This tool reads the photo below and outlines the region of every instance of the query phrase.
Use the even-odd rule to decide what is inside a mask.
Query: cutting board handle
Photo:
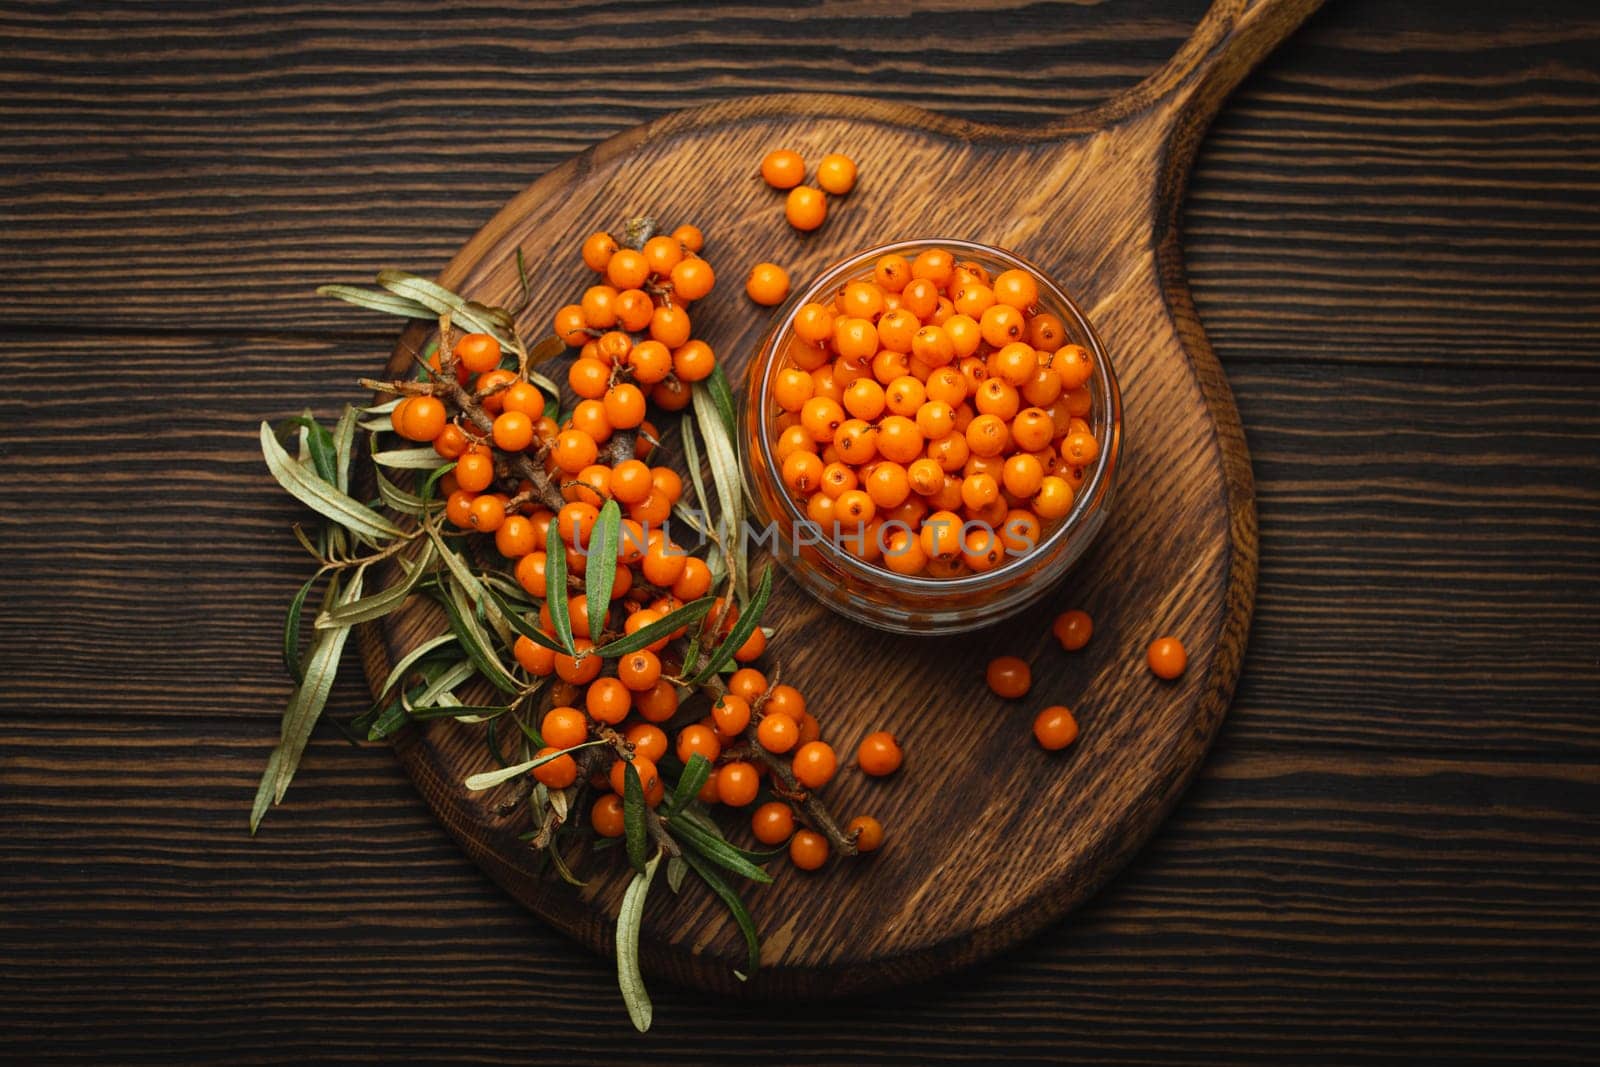
[[[1197,139],[1232,90],[1267,55],[1298,28],[1320,6],[1323,0],[1215,0],[1191,35],[1169,61],[1143,81],[1098,106],[1068,116],[1048,135],[1066,138],[1135,121],[1155,121],[1166,126],[1169,136],[1152,139],[1161,143],[1186,134]]]

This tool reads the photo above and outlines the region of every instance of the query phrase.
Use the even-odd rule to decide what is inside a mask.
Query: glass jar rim
[[[1122,417],[1120,391],[1112,364],[1101,339],[1075,300],[1044,270],[1015,252],[995,246],[957,238],[915,238],[878,245],[839,260],[824,269],[808,287],[791,295],[776,312],[774,324],[764,336],[750,372],[760,375],[754,386],[754,411],[745,411],[746,418],[761,420],[754,434],[764,469],[777,470],[773,435],[765,431],[766,414],[772,407],[770,367],[782,340],[792,329],[794,311],[843,279],[843,275],[883,256],[940,248],[967,254],[969,258],[996,260],[1033,274],[1041,289],[1068,314],[1094,356],[1097,372],[1093,377],[1095,423],[1109,429],[1091,473],[1074,498],[1073,505],[1054,530],[1031,550],[989,571],[953,578],[937,578],[903,575],[866,562],[839,548],[832,538],[821,538],[813,545],[829,564],[864,582],[892,587],[899,594],[944,596],[980,592],[1027,573],[1038,560],[1060,549],[1108,490],[1120,447]],[[774,493],[786,513],[791,531],[797,522],[810,521],[787,492]]]

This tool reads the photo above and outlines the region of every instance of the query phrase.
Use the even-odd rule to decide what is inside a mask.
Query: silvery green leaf
[[[431,447],[381,451],[373,453],[371,459],[376,464],[393,469],[432,470],[447,462]]]
[[[392,293],[404,297],[428,308],[435,313],[435,317],[448,313],[453,324],[469,331],[488,334],[495,337],[505,348],[515,350],[518,346],[509,317],[502,311],[469,301],[429,280],[403,271],[385,270],[378,274],[378,283]]]
[[[487,632],[478,621],[472,607],[459,581],[450,581],[448,585],[445,606],[455,632],[463,648],[486,679],[497,688],[508,693],[516,693],[520,686],[504,667]]]
[[[316,629],[322,630],[372,621],[387,615],[399,607],[411,594],[415,586],[428,570],[434,550],[432,544],[424,543],[417,560],[409,564],[406,577],[375,594],[345,604],[320,614],[315,623]],[[407,561],[402,560],[402,568],[408,567]]]
[[[669,858],[667,868],[667,882],[674,895],[680,892],[683,880],[689,868],[684,859],[680,856]]]
[[[444,671],[434,678],[416,699],[415,704],[423,706],[446,703],[453,695],[451,690],[471,679],[477,672],[472,659],[463,659]]]
[[[577,655],[570,623],[565,546],[556,523],[551,522],[547,536],[546,569],[547,604],[557,639],[569,655]]]
[[[594,740],[568,749],[555,752],[507,767],[470,776],[463,783],[468,790],[479,791],[489,789],[515,778],[564,755],[580,749],[610,743],[602,740]]]
[[[770,598],[773,580],[773,570],[770,564],[765,568],[757,589],[749,602],[741,609],[740,614],[729,634],[710,655],[705,666],[688,681],[695,682],[702,681],[732,662],[735,654],[749,637],[758,624]]]
[[[319,286],[316,291],[319,295],[336,298],[357,306],[407,318],[422,319],[433,319],[438,317],[433,311],[414,300],[381,290],[374,290],[348,285],[331,284]]]
[[[278,441],[269,424],[263,421],[260,427],[261,448],[270,472],[284,489],[314,510],[371,541],[391,539],[400,535],[402,531],[390,521],[326,482],[292,459]]]
[[[334,430],[333,439],[335,451],[335,484],[339,491],[349,493],[349,474],[354,452],[355,437],[359,413],[355,406],[347,404]]]
[[[702,383],[696,383],[692,392],[697,425],[705,442],[707,455],[721,510],[717,524],[730,574],[734,576],[737,595],[742,602],[747,596],[743,560],[742,532],[744,523],[742,482],[738,464],[737,451],[712,394]]]
[[[585,571],[585,595],[590,634],[598,636],[604,632],[616,572],[621,519],[620,507],[615,500],[608,499],[600,511],[589,540]]]
[[[624,765],[624,797],[625,835],[628,858],[635,869],[642,872],[645,866],[646,834],[645,820],[649,815],[641,780],[633,762],[629,760]]]
[[[753,920],[738,895],[721,876],[691,850],[685,849],[683,858],[730,911],[746,940],[747,950],[748,974],[754,974],[759,966],[759,936]],[[741,975],[742,980],[747,976]]]
[[[618,919],[616,941],[618,978],[620,989],[632,1023],[640,1033],[648,1031],[653,1019],[653,1008],[640,971],[638,955],[643,913],[648,891],[661,858],[659,851],[646,865],[644,870],[636,874],[626,890]]]
[[[499,605],[467,565],[430,523],[426,528],[429,536],[455,580],[464,591],[467,600],[468,614],[472,614],[471,606],[482,605],[488,621],[508,644],[510,633],[509,626]]]

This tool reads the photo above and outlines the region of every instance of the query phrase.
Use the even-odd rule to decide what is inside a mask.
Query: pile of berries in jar
[[[841,285],[830,301],[804,303],[794,313],[769,394],[779,411],[773,424],[781,485],[808,519],[834,535],[839,548],[899,575],[946,578],[986,572],[1033,550],[1051,526],[1067,516],[1102,447],[1091,430],[1093,355],[1069,339],[1062,319],[1041,307],[1038,281],[1028,270],[1013,268],[994,275],[976,261],[959,261],[945,248],[927,248],[911,258],[892,253],[877,258],[870,271]]]

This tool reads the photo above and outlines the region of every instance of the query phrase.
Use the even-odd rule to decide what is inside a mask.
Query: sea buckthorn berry
[[[1075,651],[1084,647],[1092,636],[1093,628],[1092,618],[1082,610],[1075,609],[1062,613],[1054,621],[1051,629],[1064,650]]]
[[[1049,475],[1042,480],[1040,488],[1031,505],[1033,511],[1043,520],[1049,521],[1061,518],[1071,510],[1074,494],[1069,484],[1061,476]]]
[[[593,529],[598,517],[598,509],[584,502],[572,502],[564,506],[558,514],[556,520],[556,527],[563,544],[570,550],[574,550],[589,543]]]
[[[1082,388],[1092,376],[1093,368],[1092,357],[1088,350],[1077,344],[1070,344],[1060,347],[1055,351],[1050,364],[1060,378],[1064,389],[1070,391]]]
[[[531,597],[542,598],[546,596],[546,555],[542,550],[524,555],[518,562],[514,570],[514,574],[518,582]]]
[[[853,317],[875,320],[884,312],[884,292],[873,282],[859,280],[846,283],[840,298],[844,313]]]
[[[888,293],[900,293],[912,278],[909,260],[898,254],[890,253],[879,258],[874,265],[874,280],[882,290]]]
[[[496,533],[506,519],[505,499],[493,494],[482,494],[473,500],[469,510],[469,526],[480,533]]]
[[[952,302],[955,312],[974,320],[995,303],[995,295],[992,289],[975,279],[969,279],[959,282],[953,282]]]
[[[532,524],[527,518],[521,515],[510,515],[505,518],[500,526],[495,532],[496,550],[507,559],[518,559],[532,552],[535,545],[535,537]]]
[[[726,736],[735,736],[741,734],[749,723],[751,715],[750,705],[744,698],[731,693],[724,693],[712,708],[712,716],[720,733]]]
[[[634,708],[644,720],[658,724],[669,721],[677,711],[679,703],[679,695],[675,686],[664,678],[649,689],[634,695]]]
[[[1002,482],[1006,492],[1019,500],[1032,498],[1038,491],[1044,476],[1044,467],[1036,457],[1028,453],[1017,453],[1007,458],[1003,467]]]
[[[792,189],[803,181],[805,167],[803,158],[799,153],[785,149],[770,151],[762,160],[760,167],[761,178],[772,188],[780,190]]]
[[[467,451],[470,443],[464,431],[456,424],[446,424],[432,442],[435,451],[443,458],[449,460],[457,459]]]
[[[664,798],[664,788],[654,761],[636,752],[631,762],[640,780],[646,802],[649,806],[654,807]],[[630,761],[619,759],[612,764],[608,777],[609,783],[614,793],[619,796],[625,796],[626,780],[626,766]]]
[[[955,265],[954,257],[944,249],[933,248],[925,250],[918,254],[912,262],[911,269],[913,278],[930,281],[938,288],[944,288],[952,278]]]
[[[597,273],[603,272],[612,257],[619,248],[618,242],[608,233],[596,232],[587,237],[582,246],[581,255],[585,265]]]
[[[826,203],[822,192],[816,188],[805,186],[796,186],[789,191],[785,207],[785,216],[792,227],[803,232],[814,231],[822,225],[826,217]]]
[[[668,748],[668,740],[666,735],[658,726],[648,723],[635,723],[624,732],[624,739],[633,745],[636,756],[641,756],[655,763],[664,757]]]
[[[986,668],[986,681],[990,689],[1002,698],[1017,699],[1025,695],[1031,686],[1031,672],[1027,663],[1022,659],[1011,656],[1002,656],[991,661]]]
[[[822,741],[813,741],[799,747],[793,759],[792,770],[797,781],[809,789],[820,788],[833,778],[837,765],[837,758],[831,746]]]
[[[962,498],[965,506],[975,511],[986,507],[998,498],[1000,490],[995,478],[991,474],[984,473],[967,476],[962,482]]]
[[[901,307],[917,316],[920,321],[927,321],[937,309],[939,298],[939,288],[936,283],[925,278],[913,278],[900,293]]]
[[[1062,384],[1059,376],[1052,367],[1040,365],[1036,367],[1033,377],[1022,388],[1022,396],[1030,405],[1045,408],[1052,404],[1062,395]]]
[[[1029,407],[1020,411],[1012,422],[1010,432],[1013,443],[1022,451],[1033,452],[1046,448],[1050,443],[1054,430],[1054,425],[1049,415],[1041,409]]]
[[[655,653],[647,649],[642,649],[622,656],[618,661],[617,672],[618,680],[631,691],[640,692],[650,689],[661,676],[661,664]]]
[[[764,653],[767,641],[764,631],[758,627],[749,636],[745,641],[735,652],[734,658],[736,662],[743,663],[753,662]]]
[[[792,326],[797,337],[810,344],[819,345],[832,338],[836,316],[833,310],[820,303],[810,302],[803,305],[796,311]]]
[[[681,307],[673,306],[656,307],[652,312],[648,326],[650,337],[662,343],[670,349],[676,349],[689,341],[692,325],[688,312]]]
[[[701,299],[710,293],[715,283],[715,272],[706,260],[695,257],[684,259],[671,270],[670,280],[675,295],[685,301],[693,301]]]
[[[872,776],[881,777],[893,774],[903,763],[903,752],[896,738],[888,731],[876,731],[864,737],[858,748],[857,758],[858,764],[863,772]]]
[[[650,401],[663,411],[672,412],[684,410],[693,399],[689,384],[675,377],[668,377],[652,385],[649,396]]]
[[[603,400],[582,400],[574,408],[568,422],[568,427],[585,433],[598,443],[608,440],[614,428],[607,417]]]
[[[635,429],[643,422],[646,409],[646,403],[644,395],[637,386],[626,382],[621,382],[611,388],[605,395],[602,402],[606,420],[615,429]]]
[[[1077,723],[1069,708],[1057,705],[1048,707],[1039,712],[1033,723],[1033,733],[1038,742],[1043,748],[1053,751],[1068,747],[1076,740],[1079,731]]]
[[[789,852],[791,861],[796,868],[808,871],[820,869],[828,860],[830,847],[827,840],[823,835],[807,829],[803,829],[794,833],[789,842]]]
[[[626,819],[621,798],[615,794],[605,794],[595,800],[590,809],[591,826],[600,837],[617,838],[624,836]]]
[[[922,454],[925,441],[922,433],[915,422],[903,415],[889,415],[878,424],[875,444],[877,452],[887,459],[904,464],[912,462]]]
[[[921,548],[930,559],[946,559],[954,557],[960,553],[963,521],[960,516],[949,510],[940,510],[929,514],[925,519],[919,533]]]
[[[844,421],[845,412],[839,403],[826,396],[814,396],[803,404],[800,412],[802,424],[814,440],[820,443],[832,442],[836,432]]]
[[[923,549],[917,536],[908,529],[897,529],[890,530],[887,536],[883,555],[884,563],[890,570],[903,575],[917,575],[923,572],[927,563],[927,556]]]
[[[854,187],[857,176],[856,163],[847,156],[837,153],[830,153],[822,158],[818,164],[816,176],[817,184],[830,195],[847,195]]]
[[[557,748],[547,747],[541,749],[535,754],[535,758],[542,758],[560,753],[547,762],[534,768],[532,772],[535,778],[550,789],[563,789],[573,784],[577,776],[577,766],[572,757],[563,753]]]
[[[1089,466],[1099,455],[1099,444],[1095,437],[1087,433],[1071,433],[1061,443],[1061,457],[1074,466],[1080,467]]]
[[[943,486],[945,469],[934,459],[924,457],[914,461],[906,468],[908,481],[914,491],[924,496],[932,496]]]
[[[596,329],[608,329],[616,325],[619,317],[617,303],[618,290],[608,285],[595,285],[585,290],[579,304],[583,312],[586,325]]]
[[[499,365],[502,355],[500,343],[491,335],[482,333],[470,333],[461,337],[457,342],[454,350],[457,358],[468,371],[475,374],[490,371]]]
[[[494,419],[492,435],[496,446],[507,452],[520,452],[532,444],[534,437],[534,428],[532,420],[523,412],[503,412]]]
[[[635,458],[623,461],[610,471],[609,482],[610,493],[619,503],[627,504],[635,503],[645,498],[653,488],[649,466]]]
[[[880,821],[870,816],[857,816],[850,821],[846,828],[847,834],[854,835],[856,850],[861,853],[874,852],[882,846],[884,831]]]
[[[814,453],[798,451],[790,454],[782,463],[780,475],[785,486],[793,493],[804,495],[818,489],[824,476],[826,468],[821,459]]]
[[[909,497],[911,491],[906,468],[895,462],[886,460],[875,465],[867,476],[862,486],[877,509],[886,510],[897,507]]]
[[[968,425],[964,435],[968,447],[972,454],[985,457],[998,456],[1010,442],[1011,432],[1005,421],[994,414],[982,414],[974,418]]]
[[[719,768],[715,774],[719,802],[732,807],[743,807],[754,801],[759,790],[760,779],[755,767],[751,763],[743,761],[732,761]]]
[[[1031,551],[1037,546],[1041,538],[1042,530],[1038,517],[1032,512],[1024,509],[1013,509],[1008,511],[1001,525],[1001,539],[1006,551],[1011,555],[1019,556]]]
[[[787,715],[779,713],[765,715],[757,728],[758,739],[763,748],[770,752],[781,754],[789,751],[795,747],[798,742],[798,726],[794,720]]]
[[[852,527],[869,522],[873,519],[876,513],[876,507],[869,494],[859,489],[851,489],[836,496],[835,513],[836,520],[841,526]]]
[[[912,341],[911,354],[932,368],[949,364],[956,356],[953,340],[943,326],[930,324],[922,327],[915,334]]]
[[[789,275],[781,266],[768,262],[762,262],[753,267],[746,283],[746,293],[753,302],[765,306],[774,306],[782,302],[788,294],[790,283]]]
[[[712,374],[716,366],[716,357],[710,345],[701,340],[691,339],[676,348],[672,354],[673,373],[684,382],[692,382],[704,380]]]
[[[835,462],[826,465],[823,469],[820,483],[822,491],[836,499],[843,493],[857,487],[858,479],[853,468],[843,463]]]
[[[513,654],[519,664],[531,675],[538,677],[545,677],[554,672],[555,652],[520,634],[513,646]]]
[[[447,412],[441,401],[431,396],[419,396],[411,399],[405,408],[402,418],[401,435],[410,440],[422,443],[432,442],[441,435],[447,423]]]
[[[1026,271],[1018,269],[1009,269],[994,277],[993,288],[997,302],[1021,311],[1026,311],[1038,303],[1039,292],[1036,280]]]
[[[598,455],[598,447],[593,436],[580,430],[565,430],[557,437],[552,453],[552,459],[561,470],[574,474],[594,463]],[[460,468],[458,462],[458,478]]]
[[[926,397],[930,401],[937,401],[947,404],[953,409],[964,401],[968,394],[965,378],[957,368],[943,367],[931,372],[925,384]]]
[[[772,847],[786,842],[794,831],[795,823],[793,813],[787,804],[775,800],[758,806],[752,815],[751,824],[752,834],[761,843]]]
[[[859,377],[846,388],[842,405],[853,417],[869,421],[875,419],[883,412],[886,402],[884,389],[877,381],[869,377]]]
[[[903,355],[913,352],[916,336],[921,326],[920,320],[908,310],[901,307],[884,313],[877,322],[878,342],[883,350]],[[877,371],[877,356],[875,358],[873,371]]]
[[[1152,643],[1147,652],[1147,661],[1151,670],[1156,676],[1165,680],[1174,680],[1183,673],[1187,664],[1187,656],[1183,644],[1176,637],[1166,636],[1158,639]]]
[[[687,764],[693,755],[699,754],[709,762],[714,762],[721,754],[722,746],[714,730],[701,724],[693,724],[683,728],[678,734],[675,751],[680,761]]]
[[[991,377],[983,382],[974,395],[973,403],[978,413],[995,416],[1006,421],[1013,419],[1020,407],[1020,398],[1015,388],[1000,377]]]
[[[990,358],[988,365],[991,372],[997,375],[1014,388],[1020,389],[1033,379],[1039,366],[1035,350],[1031,344],[1020,341],[1010,343],[997,350]]]
[[[980,332],[983,340],[996,348],[1021,340],[1025,335],[1025,314],[1010,305],[997,303],[984,311],[980,319]]]
[[[559,749],[568,749],[584,743],[589,739],[588,721],[582,712],[573,707],[556,707],[547,712],[541,722],[539,732],[546,744]]]
[[[688,602],[704,596],[710,590],[711,576],[709,568],[702,560],[691,557],[685,561],[684,571],[672,588],[673,595],[683,601]]]
[[[759,669],[745,667],[738,670],[727,680],[728,691],[735,694],[752,703],[768,690],[768,679]]]
[[[702,231],[697,227],[691,224],[685,224],[676,228],[671,236],[680,243],[683,248],[690,252],[698,253],[703,249],[705,241]]]
[[[961,557],[963,563],[975,573],[983,573],[999,565],[1004,560],[1005,546],[994,529],[1003,518],[1005,509],[1003,502],[998,502],[998,513],[988,509],[982,513],[975,513],[974,521],[983,522],[982,526],[968,530],[963,537]]]
[[[640,250],[649,267],[651,274],[658,277],[666,277],[674,266],[682,260],[684,252],[683,243],[675,238],[665,235],[657,235],[646,241]]]
[[[614,253],[607,264],[605,270],[606,281],[617,290],[642,289],[650,276],[650,264],[642,252],[633,249],[623,248]]]

